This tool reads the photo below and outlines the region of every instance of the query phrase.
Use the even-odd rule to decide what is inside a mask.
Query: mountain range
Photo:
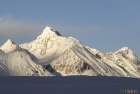
[[[127,77],[140,78],[140,60],[138,56],[130,49],[128,47],[124,47],[114,52],[109,52],[107,53],[96,50],[98,49],[88,47],[88,46],[83,45],[80,41],[74,38],[70,37],[66,37],[62,36],[59,32],[54,30],[50,27],[47,26],[43,31],[36,39],[29,43],[19,44],[17,44],[10,39],[7,40],[0,48],[0,76],[72,76],[76,75],[76,76],[80,75],[89,76],[108,76],[123,77]]]

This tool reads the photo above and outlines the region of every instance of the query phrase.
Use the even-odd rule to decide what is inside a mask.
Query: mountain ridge
[[[15,43],[10,39],[1,46],[0,49],[1,50],[0,55],[3,58],[0,58],[0,65],[1,65],[0,69],[3,70],[3,64],[6,64],[6,71],[10,71],[9,75],[12,76],[34,76],[32,75],[41,76],[51,76],[55,75],[68,76],[76,75],[97,76],[109,76],[126,77],[130,77],[139,78],[140,76],[140,61],[139,59],[133,51],[127,47],[124,47],[114,52],[102,53],[104,52],[99,51],[94,48],[91,48],[80,43],[80,41],[74,38],[70,37],[67,38],[62,36],[59,32],[54,30],[50,27],[46,26],[46,27],[43,31],[36,39],[29,43],[20,44],[18,45]],[[7,53],[5,57],[3,57],[3,53]],[[7,60],[3,59],[5,58],[9,58]],[[15,60],[16,56],[18,60]],[[16,68],[17,70],[14,69]]]

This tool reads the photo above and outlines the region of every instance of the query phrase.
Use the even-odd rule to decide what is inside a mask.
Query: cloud
[[[4,17],[0,17],[0,36],[15,35],[27,32],[32,32],[38,30],[36,29],[40,29],[41,25],[36,24],[28,22],[22,21],[11,20]]]
[[[65,25],[53,23],[54,24],[50,25],[52,27],[63,35],[69,37],[69,36],[72,37],[76,38],[86,45],[100,49],[105,50],[103,51],[119,48],[125,46],[126,46],[137,49],[138,52],[138,50],[140,45],[135,46],[136,44],[134,43],[139,43],[139,33],[137,30],[137,29],[130,27],[132,28],[121,26],[114,26],[108,25],[100,26],[102,25],[82,26],[77,26]],[[45,25],[48,25],[48,23],[43,25],[41,24],[31,22],[27,21],[19,20],[12,19],[11,17],[0,17],[0,45],[1,45],[9,38],[10,38],[15,42],[18,44],[29,42],[35,39],[42,31],[45,27]],[[132,35],[136,37],[130,38],[130,37]]]
[[[58,25],[55,25],[55,23],[51,25],[54,29],[58,31],[63,35],[69,37],[69,36],[72,37],[76,38],[82,42],[86,44],[94,44],[94,43],[99,41],[102,42],[104,40],[108,40],[107,42],[111,40],[109,39],[114,39],[122,33],[123,29],[122,27],[110,26],[99,26],[95,25],[91,26],[71,26],[66,25],[62,26]],[[41,33],[45,26],[40,24],[26,21],[20,20],[16,20],[9,17],[0,17],[0,43],[1,43],[5,42],[8,38],[12,38],[16,43],[22,43],[29,42],[33,40]]]
[[[19,40],[24,42],[25,41],[29,41],[35,38],[40,32],[41,34],[41,32],[44,28],[44,26],[40,24],[26,21],[20,20],[10,19],[12,18],[6,17],[0,17],[0,39],[3,39],[12,38],[16,40],[18,39]],[[92,40],[99,38],[107,38],[113,36],[111,35],[116,35],[116,33],[120,33],[122,31],[122,27],[121,30],[116,29],[119,27],[117,27],[109,26],[109,27],[93,25],[94,26],[70,26],[66,25],[62,26],[52,25],[52,27],[56,30],[57,30],[65,36],[69,36],[77,38],[81,40],[83,40],[87,39]]]
[[[13,19],[12,19],[8,17],[0,17],[0,39],[6,39],[10,37],[11,38],[17,39],[15,38],[17,38],[24,41],[24,39],[26,35],[26,40],[28,39],[30,40],[34,38],[44,29],[44,26],[40,24],[26,21],[20,20],[21,21]],[[61,31],[59,32],[63,34],[62,35],[66,36],[70,36],[82,39],[85,38],[91,38],[96,37],[100,35],[101,36],[106,36],[104,35],[108,36],[110,34],[114,33],[113,30],[117,30],[113,28],[111,29],[110,27],[106,28],[108,27],[97,26],[93,25],[95,26],[66,26],[68,25],[62,26],[52,25],[52,27],[56,30]]]
[[[18,42],[22,41],[23,40],[29,39],[29,38],[34,36],[39,33],[40,33],[39,31],[43,29],[41,28],[43,28],[41,24],[34,23],[30,22],[24,21],[21,20],[21,21],[10,19],[6,17],[0,17],[0,40],[2,41],[6,41],[5,39],[11,38],[16,40],[18,39],[19,41]]]

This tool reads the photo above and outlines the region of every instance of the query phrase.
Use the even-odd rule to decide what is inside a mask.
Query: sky
[[[10,38],[15,42],[18,44],[29,42],[35,39],[42,31],[46,26],[50,26],[61,33],[63,36],[76,38],[81,41],[81,43],[90,47],[95,48],[101,51],[105,52],[112,51],[116,51],[116,50],[126,46],[133,50],[136,54],[140,56],[140,44],[139,40],[140,30],[140,1],[138,0],[0,0],[0,42],[1,46],[8,38]]]

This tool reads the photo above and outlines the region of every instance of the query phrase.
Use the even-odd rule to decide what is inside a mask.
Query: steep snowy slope
[[[10,40],[9,40],[3,44],[0,48],[1,49],[0,52],[0,66],[1,66],[0,70],[2,70],[1,75],[6,74],[4,75],[17,76],[51,76],[52,74],[47,71],[43,66],[38,64],[34,61],[33,62],[33,57],[25,50],[21,48],[12,41]],[[6,73],[3,73],[4,72]]]
[[[47,27],[43,30],[42,34],[37,37],[37,39],[30,43],[26,43],[19,46],[27,50],[31,53],[35,55],[38,59],[40,63],[45,65],[46,64],[47,64],[60,56],[64,53],[64,51],[70,48],[74,45],[75,45],[76,40],[75,42],[74,39],[70,38],[66,38],[59,35],[62,35],[60,34],[56,31],[54,31],[51,27]]]
[[[134,77],[140,77],[139,68],[139,62],[137,56],[129,49],[125,47],[113,53],[114,52],[107,53],[103,53],[95,49],[90,48],[83,45],[77,40],[73,38],[68,38],[62,37],[57,31],[57,33],[50,27],[46,27],[41,35],[39,35],[37,39],[30,43],[19,45],[23,48],[27,50],[36,56],[38,60],[38,63],[45,65],[46,65],[46,69],[53,73],[57,75],[57,74],[65,76],[72,75],[78,75],[99,76],[115,76]],[[128,52],[126,51],[127,49],[128,51]]]
[[[12,51],[19,50],[20,48],[10,39],[8,39],[0,48],[2,50],[7,53],[11,52]]]
[[[40,65],[35,63],[28,54],[24,51],[15,51],[13,52],[8,54],[8,59],[7,63],[8,61],[8,66],[10,73],[10,75],[15,76],[51,76],[51,72],[50,74],[47,70],[46,71],[44,67]]]
[[[9,70],[7,64],[6,65],[7,59],[7,54],[1,50],[0,51],[0,76],[8,76],[9,74]]]
[[[52,28],[47,26],[39,36],[34,40],[32,42],[19,45],[17,45],[12,41],[10,39],[0,47],[0,70],[2,75],[23,76],[43,76],[60,75],[64,76],[77,75],[98,76],[107,76],[128,77],[136,77],[140,78],[140,61],[133,51],[126,47],[120,49],[115,52],[104,53],[92,48],[85,46],[82,44],[77,40],[71,37],[66,38],[66,37],[61,36],[61,35],[58,31],[54,31]]]
[[[86,48],[81,45],[82,46],[76,46],[78,45],[74,46],[70,49],[65,51],[66,52],[62,54],[64,55],[61,55],[58,59],[54,60],[51,64],[47,66],[48,70],[50,70],[52,72],[57,72],[64,76],[71,75],[80,75],[97,76],[123,76],[127,77],[128,76],[126,72],[121,68],[115,64],[113,63],[112,65],[111,63],[109,64],[104,62],[100,60],[101,59],[97,57],[88,51]]]
[[[115,52],[104,53],[97,51],[94,49],[88,48],[89,51],[94,54],[94,56],[100,60],[100,61],[105,63],[110,66],[115,66],[116,69],[115,70],[121,69],[126,75],[122,75],[124,76],[127,77],[125,76],[130,77],[140,77],[140,65],[139,67],[140,62],[138,57],[134,54],[134,52],[127,47],[123,47],[125,48],[122,48]]]

